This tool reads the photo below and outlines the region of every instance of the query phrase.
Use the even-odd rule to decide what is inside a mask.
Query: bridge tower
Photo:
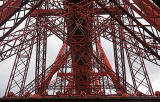
[[[0,60],[1,62],[15,55],[15,60],[12,69],[4,97],[26,97],[30,96],[35,97],[51,96],[52,97],[66,97],[111,96],[123,95],[130,96],[140,95],[149,96],[154,96],[155,94],[153,90],[149,75],[148,74],[148,67],[146,63],[157,66],[157,71],[160,66],[160,9],[151,0],[5,0],[1,1],[0,14],[1,15],[0,22]],[[56,36],[63,42],[62,46],[55,60],[51,66],[46,65],[48,60],[47,55],[47,51],[48,49],[47,44],[49,36]],[[107,51],[103,48],[110,48],[108,43],[101,44],[106,40],[112,44],[112,50],[113,58],[106,56]],[[34,76],[34,80],[29,80],[27,76],[30,66],[32,66]],[[30,64],[33,54],[35,52],[35,65]]]

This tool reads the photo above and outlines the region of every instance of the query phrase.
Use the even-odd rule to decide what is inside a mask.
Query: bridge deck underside
[[[160,97],[126,97],[114,96],[112,97],[86,97],[88,98],[84,97],[71,97],[65,98],[67,97],[61,98],[63,97],[59,98],[61,97],[46,97],[36,98],[38,97],[34,98],[36,97],[28,98],[2,98],[1,97],[0,102],[6,101],[4,102],[160,102]]]

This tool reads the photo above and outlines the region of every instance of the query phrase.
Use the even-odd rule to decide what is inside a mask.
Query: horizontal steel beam
[[[65,13],[64,10],[65,9],[57,9],[47,10],[41,9],[37,9],[36,11],[35,9],[31,15],[32,17],[36,16],[35,17],[38,15],[42,15],[45,16],[43,15],[48,16],[59,16]],[[106,13],[103,9],[99,8],[93,8],[95,9],[91,9],[90,11],[96,14],[105,15],[109,13]],[[109,7],[109,9],[108,7],[109,11],[113,13],[113,14],[122,13],[124,13],[122,11],[115,8],[113,8]]]
[[[159,102],[160,98],[156,97],[130,97],[114,96],[110,96],[108,97],[104,96],[106,97],[100,96],[102,97],[98,96],[96,97],[97,96],[92,97],[94,96],[90,97],[92,96],[88,97],[58,97],[48,96],[46,97],[40,97],[24,98],[1,98],[0,101],[3,102],[3,101],[8,102],[6,101],[11,102],[125,102],[123,101],[128,102]]]

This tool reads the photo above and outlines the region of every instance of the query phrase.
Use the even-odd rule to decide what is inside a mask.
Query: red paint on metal
[[[105,65],[110,69],[106,71],[107,73],[107,75],[108,73],[111,78],[114,84],[114,86],[115,86],[117,91],[122,91],[123,93],[126,92],[126,91],[123,86],[122,87],[116,76],[113,72],[113,70],[104,52],[98,40],[97,41],[97,45],[100,52],[101,53],[104,60]]]
[[[146,59],[155,64],[160,66],[158,62],[160,58],[159,53],[159,38],[149,29],[153,26],[160,31],[159,25],[160,21],[159,18],[155,18],[160,15],[158,10],[151,2],[143,0],[133,0],[135,4],[131,5],[129,1],[125,0],[114,0],[102,1],[94,0],[96,1],[88,0],[60,0],[56,2],[46,0],[42,6],[43,0],[29,0],[23,4],[24,12],[26,9],[29,11],[24,13],[24,17],[20,18],[18,16],[10,20],[14,21],[13,26],[5,26],[1,28],[3,33],[0,39],[1,52],[0,61],[2,61],[16,54],[16,58],[12,70],[6,91],[5,96],[11,97],[15,97],[11,91],[17,88],[19,92],[15,93],[18,97],[22,96],[29,97],[32,92],[36,93],[31,97],[43,97],[40,95],[48,96],[48,90],[53,90],[53,96],[64,97],[80,96],[86,98],[89,96],[98,96],[113,95],[113,92],[120,96],[127,97],[130,95],[137,94],[137,96],[142,96],[142,93],[138,91],[140,87],[144,86],[148,90],[149,94],[153,96],[154,94],[144,61]],[[53,34],[60,38],[64,43],[53,65],[47,71],[46,66],[47,38],[48,37]],[[0,23],[9,22],[10,17],[18,13],[17,9],[21,10],[20,5],[23,0],[7,0],[0,9],[2,16]],[[114,47],[115,73],[100,43],[101,37],[111,41]],[[34,43],[37,45],[36,52],[36,65],[35,78],[32,82],[25,86],[29,65]],[[128,61],[130,72],[132,78],[133,86],[126,82],[126,71],[125,60]],[[150,23],[149,28],[148,28],[136,19],[132,10],[137,13],[145,20]],[[12,31],[28,17],[25,28],[11,34]],[[56,78],[53,81],[52,79],[55,74]],[[30,9],[27,4],[32,4]],[[126,60],[125,58],[124,49],[126,52]],[[159,92],[155,94],[159,97]],[[139,7],[143,12],[136,8]],[[144,10],[150,11],[148,13]],[[128,21],[126,24],[125,20]]]
[[[53,75],[59,70],[60,66],[68,56],[64,57],[66,58],[64,59],[63,60],[59,62],[60,56],[61,58],[66,48],[66,44],[64,43],[61,49],[60,50],[60,51],[57,57],[56,58],[56,59],[53,65],[52,66],[52,67],[49,72],[47,76],[46,75],[45,84],[45,91],[46,89],[46,88],[49,84]]]
[[[0,8],[0,13],[1,17],[0,20],[0,24],[5,20],[9,18],[16,12],[18,12],[16,10],[20,8],[22,1],[23,0],[7,0],[5,4],[1,7]]]
[[[135,11],[145,19],[153,26],[158,30],[160,31],[160,17],[159,19],[160,13],[159,11],[160,9],[158,8],[154,5],[153,6],[153,2],[152,4],[149,0],[133,0],[136,5],[140,8],[140,10],[138,9],[133,5],[132,4],[133,7],[131,8],[135,9]]]

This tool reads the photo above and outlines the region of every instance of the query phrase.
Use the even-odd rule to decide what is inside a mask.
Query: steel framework
[[[1,62],[15,55],[16,56],[9,80],[5,94],[6,97],[26,97],[30,96],[37,97],[50,95],[59,97],[86,96],[98,96],[119,95],[132,96],[136,95],[139,96],[143,95],[148,96],[153,96],[155,95],[148,75],[146,62],[156,65],[158,69],[160,65],[160,10],[151,0],[3,0],[0,9],[0,60]],[[47,63],[47,38],[54,35],[62,40],[63,44],[55,60],[51,66],[47,68],[46,61]],[[104,39],[110,41],[113,45],[114,65],[111,66],[110,59],[108,59],[103,48],[104,46],[108,46],[108,44],[102,46],[101,43]],[[36,54],[35,72],[32,72],[35,76],[34,80],[28,82],[27,76],[33,50]],[[130,74],[130,78],[126,77]],[[127,81],[131,79],[131,82]]]

